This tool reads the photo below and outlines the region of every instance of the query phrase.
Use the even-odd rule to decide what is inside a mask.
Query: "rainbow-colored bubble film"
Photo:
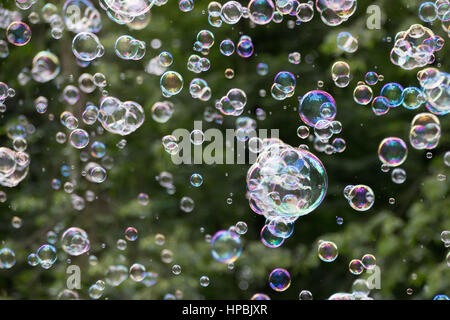
[[[250,306],[269,306],[268,300],[340,300],[449,300],[450,292],[450,87],[450,0],[385,1],[353,0],[1,0],[0,9],[0,295],[2,300],[192,300],[264,300]],[[191,310],[175,319],[196,319]],[[270,314],[267,318],[281,318],[282,314]]]

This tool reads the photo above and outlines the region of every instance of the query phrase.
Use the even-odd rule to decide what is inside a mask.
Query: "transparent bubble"
[[[209,286],[210,282],[210,281],[209,277],[205,276],[201,276],[199,281],[201,286],[204,287],[205,287]]]
[[[358,47],[358,40],[354,37],[353,37],[351,33],[347,32],[340,32],[337,37],[337,44],[338,48],[344,51],[349,53],[353,53],[357,51]]]
[[[355,89],[353,93],[353,97],[355,102],[361,105],[365,105],[369,104],[372,100],[373,94],[372,88],[364,84],[360,85],[358,85]]]
[[[407,147],[405,143],[402,139],[395,137],[389,137],[382,140],[379,146],[378,151],[378,156],[381,162],[391,167],[395,167],[399,166],[404,163],[407,157]]]
[[[23,46],[27,44],[31,39],[31,30],[29,26],[25,23],[20,21],[13,21],[8,27],[6,31],[6,35],[8,42],[9,42],[14,45],[19,46]]]
[[[88,62],[100,57],[104,54],[104,48],[101,44],[99,39],[96,35],[91,32],[81,32],[76,34],[72,42],[72,51],[77,59],[83,61]]]
[[[373,190],[369,186],[363,185],[356,185],[351,187],[351,188],[348,192],[347,198],[351,207],[357,211],[366,211],[370,209],[373,205],[375,201],[375,196]]]
[[[203,178],[201,174],[195,173],[191,175],[190,180],[190,184],[195,187],[200,187],[203,183]]]
[[[270,23],[273,17],[275,10],[274,3],[270,0],[252,0],[248,2],[249,19],[256,24],[262,25]]]
[[[54,264],[57,259],[57,253],[55,247],[51,245],[47,244],[43,245],[38,249],[36,253],[39,259],[39,263],[44,269],[48,269]]]
[[[374,269],[376,266],[376,259],[374,255],[370,254],[365,254],[362,258],[361,260],[363,265],[365,269],[370,270]]]
[[[413,119],[411,123],[409,136],[411,145],[414,148],[419,150],[426,149],[433,149],[437,147],[439,143],[441,135],[441,125],[439,119],[434,115],[430,113],[421,113],[416,115]]]
[[[188,213],[192,212],[194,208],[194,200],[191,199],[193,198],[187,197],[183,197],[180,201],[180,209],[185,212]]]
[[[4,248],[0,249],[0,269],[9,269],[13,267],[15,265],[16,261],[15,252],[12,250],[8,248]]]
[[[338,256],[338,248],[334,242],[328,241],[322,241],[319,243],[318,250],[318,256],[322,261],[327,262],[333,262]]]
[[[225,230],[220,230],[212,237],[211,242],[211,253],[214,259],[219,262],[227,264],[235,262],[240,256],[242,252],[242,244],[240,239],[238,235],[232,232]]]
[[[352,274],[356,275],[360,275],[364,270],[364,267],[362,261],[358,259],[354,259],[350,261],[349,266],[349,270]]]
[[[167,97],[175,95],[179,93],[183,87],[183,80],[182,76],[178,73],[174,71],[166,71],[161,77],[160,82],[160,86],[163,93],[163,95],[167,96]]]
[[[69,137],[69,140],[72,146],[78,149],[81,149],[87,146],[89,142],[89,135],[85,130],[81,129],[76,129],[71,132],[71,133]]]
[[[269,284],[272,289],[276,291],[281,292],[287,290],[290,286],[291,282],[291,278],[289,273],[287,270],[280,268],[276,268],[270,273],[269,278]]]
[[[89,251],[90,249],[90,242],[87,233],[83,229],[72,227],[65,231],[61,237],[62,247],[64,251],[73,256],[78,256]]]
[[[336,113],[336,105],[335,101],[331,95],[324,91],[316,90],[307,93],[302,97],[300,101],[299,112],[301,120],[306,124],[314,127],[318,121],[323,119],[331,121],[335,119]],[[324,108],[328,109],[329,111],[325,113],[328,117],[324,118]]]

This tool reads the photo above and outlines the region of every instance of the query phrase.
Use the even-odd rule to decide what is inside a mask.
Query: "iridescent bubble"
[[[424,102],[424,98],[420,89],[415,87],[408,87],[403,90],[402,95],[402,103],[404,107],[411,110],[419,108],[423,103]]]
[[[138,237],[138,232],[136,228],[132,227],[128,227],[125,231],[125,238],[129,241],[136,241]]]
[[[203,183],[203,179],[202,175],[198,174],[199,173],[195,173],[191,175],[190,180],[190,184],[195,187],[200,187]]]
[[[426,149],[430,150],[436,148],[439,143],[441,135],[441,125],[438,117],[433,114],[429,113],[421,113],[416,115],[413,119],[411,123],[409,136],[411,145],[414,148],[419,150]]]
[[[0,249],[0,269],[8,269],[12,268],[15,264],[16,263],[16,259],[14,251],[8,248],[4,248]]]
[[[166,71],[161,77],[160,81],[160,85],[163,95],[169,97],[177,94],[182,90],[183,86],[183,80],[182,76],[178,73],[174,71]]]
[[[404,163],[407,157],[408,152],[407,147],[405,143],[402,139],[395,137],[389,137],[382,140],[378,148],[378,156],[381,162],[391,167],[395,167],[399,166]]]
[[[169,67],[173,62],[173,58],[170,52],[164,51],[159,54],[159,61],[161,65],[161,66],[165,67]]]
[[[60,65],[59,58],[51,52],[47,51],[40,51],[33,59],[32,64],[32,68],[31,73],[34,80],[41,83],[45,83],[50,81],[56,78],[60,71]]]
[[[27,260],[28,264],[31,266],[35,266],[39,264],[39,259],[35,253],[32,253],[28,255]]]
[[[18,46],[23,46],[27,44],[31,39],[31,30],[29,26],[25,23],[20,21],[13,21],[8,27],[6,31],[7,40],[12,44]]]
[[[372,100],[373,94],[372,88],[364,84],[361,84],[356,87],[353,93],[353,97],[355,102],[361,105],[365,105],[369,104]]]
[[[354,37],[353,37],[351,33],[347,32],[340,32],[337,37],[337,44],[338,48],[344,51],[349,53],[353,53],[357,51],[358,47],[358,40]]]
[[[220,230],[212,237],[211,242],[211,253],[214,259],[219,262],[227,264],[235,262],[240,256],[242,252],[242,245],[241,240],[238,235],[233,232],[226,230]]]
[[[362,261],[358,259],[354,259],[350,261],[349,266],[349,270],[352,274],[356,275],[360,275],[364,270],[364,267]]]
[[[128,268],[122,265],[110,265],[107,269],[105,273],[105,279],[107,284],[112,286],[115,287],[119,285],[128,278]]]
[[[249,16],[250,20],[256,24],[263,25],[269,23],[272,19],[275,11],[275,7],[272,0],[251,0],[248,5]]]
[[[320,241],[318,248],[318,256],[322,261],[327,262],[332,262],[337,259],[338,253],[338,248],[334,242],[328,241]]]
[[[265,294],[261,293],[257,293],[253,295],[250,299],[251,300],[271,300],[269,296]]]
[[[369,85],[373,85],[377,84],[379,80],[379,76],[376,72],[370,71],[366,73],[365,78],[365,82]]]
[[[402,86],[400,84],[396,83],[386,83],[388,84],[384,85],[381,91],[380,95],[385,97],[388,99],[389,103],[389,107],[396,107],[402,104],[403,102],[403,96],[402,94],[404,90]]]
[[[306,124],[314,127],[318,121],[323,119],[323,105],[325,104],[326,108],[330,109],[329,116],[326,120],[333,121],[336,115],[336,105],[335,101],[331,95],[324,91],[314,90],[307,93],[302,97],[300,101],[299,112],[301,120]]]
[[[81,149],[87,146],[89,142],[89,135],[85,130],[81,129],[76,129],[71,132],[71,133],[69,137],[69,140],[72,146],[78,149]]]
[[[187,197],[182,197],[180,201],[180,209],[185,212],[188,213],[192,212],[194,208],[194,200],[191,199],[193,198]]]
[[[209,277],[205,276],[201,276],[199,281],[201,286],[204,287],[205,287],[209,286],[210,282],[210,281]]]
[[[294,223],[282,217],[275,217],[271,218],[268,218],[267,225],[269,231],[276,237],[287,238],[291,236],[294,230]]]
[[[357,211],[366,211],[370,209],[373,205],[375,200],[375,196],[373,190],[369,186],[363,185],[354,185],[348,193],[347,198],[351,207]]]
[[[104,48],[101,44],[99,38],[94,34],[90,32],[80,32],[73,38],[72,45],[72,51],[77,59],[87,62],[91,61],[99,57],[103,56],[104,52]]]
[[[267,225],[265,225],[262,229],[260,234],[261,240],[262,243],[267,247],[271,248],[275,248],[279,247],[284,243],[285,239],[286,238],[279,237],[275,235],[271,232],[270,231]]]
[[[287,270],[280,268],[276,268],[270,273],[269,278],[269,284],[272,289],[276,291],[280,292],[284,291],[288,289],[291,283],[291,278],[289,273]]]
[[[313,296],[311,292],[307,290],[302,290],[299,295],[299,300],[313,300]]]
[[[40,247],[37,251],[37,257],[38,255],[40,265],[45,269],[49,269],[55,262],[57,259],[57,253],[55,247],[51,245],[47,244],[45,244]]]
[[[256,69],[258,75],[263,76],[267,75],[269,70],[268,65],[265,63],[258,63],[257,67],[257,71]]]
[[[365,269],[370,270],[374,269],[376,266],[376,259],[374,255],[370,254],[366,254],[362,257],[361,261]]]
[[[221,17],[223,21],[224,22],[228,24],[236,24],[241,19],[243,11],[242,5],[239,2],[235,1],[228,1],[222,5],[221,12]]]
[[[90,242],[87,233],[82,229],[75,227],[71,227],[65,231],[61,237],[62,249],[69,254],[73,256],[78,256],[89,251],[90,249]]]
[[[301,54],[298,52],[290,52],[288,56],[288,61],[293,64],[299,64],[301,61]]]
[[[375,114],[375,115],[380,116],[386,114],[389,110],[389,101],[387,98],[380,96],[376,97],[375,97],[372,102],[372,109]]]
[[[122,35],[116,40],[115,45],[115,52],[118,57],[124,60],[139,60],[143,58],[145,54],[146,50],[146,46],[145,42],[136,39],[129,35]]]
[[[434,21],[437,17],[437,8],[434,2],[424,2],[420,5],[419,10],[419,17],[422,21],[426,22],[430,22]]]
[[[254,47],[251,38],[248,36],[241,36],[238,43],[236,47],[236,51],[238,54],[240,56],[244,58],[248,58],[252,55],[254,51]]]
[[[219,48],[221,53],[226,56],[229,56],[233,54],[235,50],[235,46],[232,40],[228,39],[224,39],[220,44]]]
[[[142,281],[145,277],[146,269],[142,264],[136,263],[132,265],[129,270],[130,278],[134,281],[138,282]]]
[[[174,110],[174,104],[171,102],[167,101],[163,101],[161,102],[157,102],[153,105],[151,110],[152,112],[152,119],[159,123],[165,123],[172,117]]]
[[[405,182],[406,180],[406,172],[404,169],[400,168],[395,168],[391,173],[391,178],[393,182],[397,184],[401,184]]]

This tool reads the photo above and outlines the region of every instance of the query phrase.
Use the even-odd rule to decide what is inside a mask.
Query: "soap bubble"
[[[405,143],[402,139],[395,137],[389,137],[382,140],[378,148],[378,156],[381,162],[391,167],[395,167],[399,166],[404,163],[407,157],[407,147]]]
[[[52,53],[48,51],[40,51],[33,59],[32,64],[32,68],[31,73],[34,80],[41,83],[45,83],[50,81],[56,78],[60,71],[60,62],[58,57]]]
[[[265,225],[262,229],[260,234],[261,240],[261,241],[266,247],[271,248],[275,248],[279,247],[284,243],[285,239],[286,238],[279,237],[272,233],[269,229],[267,225]]]
[[[103,56],[104,52],[104,48],[101,44],[99,39],[94,33],[90,32],[81,32],[76,34],[72,42],[72,51],[77,59],[87,62],[91,61],[99,57]]]
[[[236,24],[241,19],[243,11],[242,5],[239,2],[235,1],[228,1],[222,5],[221,12],[221,17],[223,21],[224,22],[228,24]]]
[[[145,42],[136,39],[129,35],[123,35],[116,39],[115,46],[115,52],[118,57],[124,60],[139,60],[143,58],[145,54],[146,50],[146,46]]]
[[[363,185],[356,185],[351,188],[346,198],[349,202],[350,206],[357,211],[366,211],[370,209],[373,205],[375,200],[375,196],[373,190],[369,186]]]
[[[160,102],[155,102],[155,103],[152,107],[151,112],[152,110],[152,119],[159,123],[165,123],[171,118],[174,111],[174,104],[171,102],[167,101],[164,101]]]
[[[389,107],[396,107],[402,104],[403,102],[403,97],[404,99],[403,93],[404,89],[403,88],[400,84],[396,83],[386,83],[388,84],[384,85],[381,91],[380,95],[385,97],[388,99],[389,103]]]
[[[419,17],[422,21],[426,22],[430,22],[434,21],[437,17],[437,8],[434,2],[424,2],[420,5],[419,10]]]
[[[78,149],[81,149],[87,146],[89,142],[89,135],[85,130],[81,129],[76,129],[71,132],[71,133],[69,137],[69,140],[72,146]]]
[[[314,127],[318,121],[323,119],[331,121],[335,119],[336,113],[336,103],[334,99],[331,95],[324,91],[314,90],[307,93],[302,97],[300,101],[299,112],[301,120],[306,124]],[[323,108],[325,107],[331,111],[326,113],[329,115],[326,119],[323,116]]]
[[[356,275],[360,275],[364,270],[363,263],[358,259],[354,259],[350,261],[349,266],[349,270],[352,274]]]
[[[361,105],[365,105],[369,104],[372,100],[373,94],[372,88],[364,84],[361,84],[356,87],[353,93],[353,97],[355,102]]]
[[[209,277],[205,276],[201,276],[199,281],[201,286],[204,287],[205,287],[209,286],[210,282],[210,281]]]
[[[240,239],[238,235],[233,232],[225,230],[220,230],[215,234],[211,240],[211,253],[214,259],[219,262],[227,264],[235,262],[240,256],[242,252],[242,244]]]
[[[357,51],[358,47],[358,40],[352,36],[352,34],[348,32],[340,32],[337,37],[337,44],[338,48],[344,51],[349,53],[353,53]]]
[[[14,251],[8,248],[4,248],[0,249],[0,269],[9,269],[13,267],[15,265],[16,261],[15,255]]]
[[[337,259],[338,253],[338,249],[335,243],[330,241],[322,241],[319,243],[318,250],[318,255],[320,259],[321,260],[325,262],[332,262]]]
[[[439,142],[441,135],[441,127],[439,119],[434,115],[430,113],[420,113],[415,116],[411,122],[409,137],[411,146],[416,149],[420,150],[424,149],[428,149],[428,150],[436,148]]]
[[[250,0],[248,6],[249,16],[250,20],[256,24],[262,25],[270,23],[274,15],[275,7],[272,0]]]
[[[90,249],[90,244],[87,233],[82,229],[75,227],[71,227],[65,231],[61,237],[62,249],[69,254],[73,256],[78,256],[89,251]]]
[[[200,187],[203,183],[203,178],[200,174],[196,173],[195,173],[191,175],[190,180],[190,184],[195,187]]]
[[[6,31],[7,40],[12,44],[18,46],[23,46],[27,44],[31,39],[31,30],[29,26],[25,23],[20,21],[13,21],[8,27]]]
[[[235,50],[235,46],[232,40],[228,39],[224,39],[220,44],[219,48],[221,53],[226,56],[229,56],[233,54]]]
[[[413,87],[408,87],[403,90],[401,100],[403,101],[402,103],[404,107],[411,110],[416,109],[420,107],[424,101],[424,97],[422,96],[422,92],[419,88]]]
[[[174,71],[166,71],[161,77],[160,81],[160,85],[163,95],[169,97],[177,94],[182,90],[183,86],[183,80],[182,76],[178,73]]]
[[[249,169],[247,175],[247,185],[249,192],[250,200],[254,201],[254,206],[251,208],[258,213],[262,213],[265,217],[278,216],[283,216],[292,221],[301,216],[309,213],[319,206],[325,195],[327,187],[327,176],[324,167],[318,158],[308,151],[294,148],[281,142],[280,140],[269,140],[265,140],[265,147],[259,155],[256,162]]]
[[[400,168],[395,168],[391,173],[391,178],[393,182],[397,184],[401,184],[405,182],[406,180],[406,172],[404,169]]]
[[[291,283],[291,278],[289,273],[287,270],[280,268],[276,268],[270,273],[269,278],[269,284],[272,289],[276,291],[280,292],[284,291],[288,289]]]
[[[362,257],[361,261],[365,269],[370,270],[374,269],[376,266],[376,259],[374,255],[370,254],[366,254]]]
[[[57,253],[55,247],[51,245],[47,244],[43,245],[38,249],[36,253],[39,259],[40,264],[44,269],[48,269],[54,264],[57,259]]]
[[[142,264],[136,263],[132,265],[129,270],[130,278],[134,281],[138,282],[142,281],[145,277],[146,269]]]

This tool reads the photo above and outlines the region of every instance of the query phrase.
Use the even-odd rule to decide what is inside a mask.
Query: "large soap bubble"
[[[318,207],[324,198],[327,190],[327,177],[325,169],[320,160],[310,152],[303,149],[298,149],[284,143],[280,140],[274,139],[266,139],[264,142],[264,148],[258,157],[256,162],[249,168],[247,175],[247,185],[252,210],[267,217],[281,216],[291,221],[296,219],[311,212]]]

